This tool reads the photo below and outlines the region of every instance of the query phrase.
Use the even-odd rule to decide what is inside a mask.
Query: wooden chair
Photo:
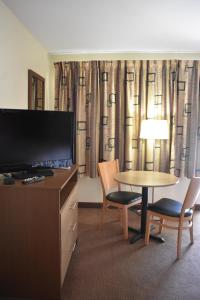
[[[159,233],[161,233],[163,227],[165,227],[173,229],[178,230],[177,247],[177,258],[179,259],[181,255],[181,249],[182,231],[186,229],[190,229],[190,239],[193,244],[193,215],[195,203],[197,199],[200,194],[200,177],[193,177],[189,185],[183,204],[175,200],[170,199],[166,198],[163,198],[153,204],[148,206],[147,217],[146,231],[145,238],[145,245],[149,244],[150,228],[151,224],[155,224],[159,225]],[[176,227],[169,224],[165,224],[165,221],[175,222],[177,223]],[[158,217],[158,220],[153,219],[154,216]]]
[[[118,160],[113,160],[113,161],[98,163],[98,169],[100,177],[103,190],[103,200],[102,221],[103,224],[104,220],[104,219],[106,211],[109,206],[116,207],[121,210],[122,214],[122,223],[124,235],[124,239],[128,239],[128,208],[136,204],[136,201],[141,200],[141,194],[133,192],[125,191],[121,191],[120,188],[120,184],[115,181],[114,178],[115,174],[119,172],[119,164]]]

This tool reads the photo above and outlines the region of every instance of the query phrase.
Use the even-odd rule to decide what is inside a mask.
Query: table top
[[[179,181],[178,177],[168,173],[149,171],[128,171],[124,172],[118,172],[114,178],[114,179],[120,183],[137,186],[146,187],[160,187],[173,185],[179,182]]]

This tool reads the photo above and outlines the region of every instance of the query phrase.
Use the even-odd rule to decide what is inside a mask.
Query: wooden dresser
[[[77,240],[77,195],[76,191],[77,175],[77,167],[73,166],[70,170],[54,170],[54,176],[50,177],[46,177],[44,181],[25,185],[19,180],[12,186],[7,186],[0,183],[0,298],[6,299],[6,297],[17,297],[21,299],[26,299],[57,300],[61,299],[61,290],[70,259]]]

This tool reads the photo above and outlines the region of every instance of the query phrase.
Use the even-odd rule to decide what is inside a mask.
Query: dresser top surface
[[[28,184],[24,184],[23,185],[22,180],[15,180],[15,183],[11,185],[7,185],[3,184],[3,181],[0,181],[0,190],[16,188],[31,189],[53,189],[60,190],[69,180],[74,174],[77,170],[77,166],[75,165],[68,169],[55,169],[53,170],[54,174],[53,176],[49,176],[45,177],[45,179],[41,181]]]

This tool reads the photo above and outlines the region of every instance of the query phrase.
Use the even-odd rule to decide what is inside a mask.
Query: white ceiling
[[[116,52],[200,52],[200,0],[106,0],[2,0],[25,25],[40,42],[47,48],[50,53]]]

